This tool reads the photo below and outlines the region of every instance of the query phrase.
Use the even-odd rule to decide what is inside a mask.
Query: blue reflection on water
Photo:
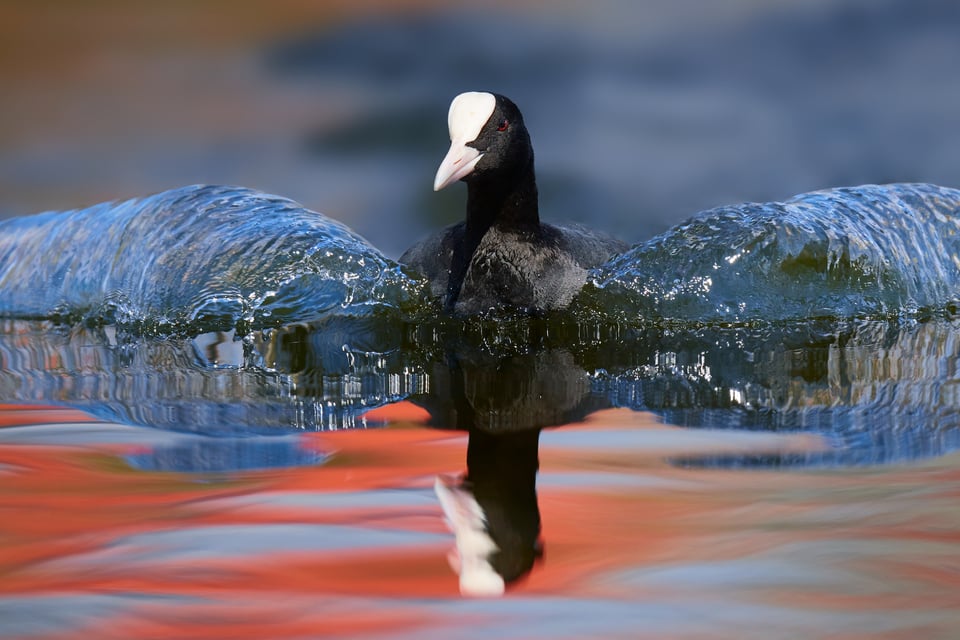
[[[125,455],[124,460],[133,467],[144,470],[202,473],[234,472],[317,465],[326,461],[327,454],[307,448],[296,437],[272,438],[244,438],[236,439],[195,437],[190,439],[179,439],[171,443],[157,445],[146,451]]]

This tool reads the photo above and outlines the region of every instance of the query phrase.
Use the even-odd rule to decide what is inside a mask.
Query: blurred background
[[[945,0],[688,0],[557,2],[518,0],[507,2],[244,0],[144,2],[125,0],[1,0],[0,13],[0,217],[79,207],[195,183],[238,184],[286,196],[348,224],[392,258],[429,230],[461,219],[466,190],[459,186],[434,195],[432,177],[447,147],[446,114],[450,98],[464,90],[493,90],[510,96],[523,109],[536,151],[544,218],[585,222],[636,243],[703,209],[742,201],[783,199],[807,190],[871,182],[924,181],[960,187],[960,3]]]

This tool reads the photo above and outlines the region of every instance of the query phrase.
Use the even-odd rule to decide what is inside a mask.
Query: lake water
[[[751,465],[750,469],[680,464],[676,460],[816,460],[829,444],[817,430],[788,433],[677,428],[651,413],[612,408],[540,435],[536,498],[542,523],[543,555],[501,599],[462,598],[446,558],[454,546],[433,488],[436,476],[457,476],[467,466],[468,435],[426,428],[423,409],[405,401],[367,415],[366,426],[386,427],[230,440],[110,423],[70,409],[3,407],[0,451],[3,524],[1,620],[7,637],[316,637],[325,636],[448,637],[952,637],[960,621],[960,598],[957,594],[960,462],[956,453],[879,465]]]
[[[956,82],[958,7],[937,0],[623,3],[615,0],[559,9],[532,2],[496,8],[340,9],[338,16],[280,0],[269,15],[236,2],[227,21],[220,6],[158,4],[147,12],[114,2],[73,8],[10,7],[1,22],[5,92],[0,109],[0,217],[50,209],[77,211],[0,222],[0,634],[12,638],[517,637],[956,638],[960,627],[960,346],[957,191],[926,185],[871,186],[789,195],[830,186],[907,180],[956,186],[960,98]],[[586,222],[637,244],[596,272],[570,311],[556,315],[440,318],[417,277],[390,260],[424,233],[458,218],[463,192],[430,193],[432,173],[446,147],[443,117],[452,94],[477,88],[502,91],[520,103],[533,134],[545,218]],[[491,584],[484,560],[508,580],[502,596],[465,594]],[[252,185],[308,205],[241,188],[176,188],[198,182]],[[470,530],[476,507],[487,516],[484,532]],[[477,553],[490,538],[498,552]]]
[[[960,410],[955,231],[960,193],[927,185],[896,185],[814,193],[783,203],[719,208],[631,250],[595,271],[580,298],[564,313],[453,318],[438,314],[421,281],[343,226],[287,200],[232,188],[188,188],[128,202],[0,224],[0,279],[5,320],[0,335],[1,430],[4,592],[0,620],[17,637],[148,637],[163,633],[240,637],[381,634],[403,637],[562,636],[949,637],[960,623],[960,513],[953,506],[960,484]]]

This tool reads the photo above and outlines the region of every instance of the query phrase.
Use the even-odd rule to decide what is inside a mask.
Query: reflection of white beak
[[[467,596],[501,596],[505,590],[505,582],[489,563],[488,557],[497,550],[497,546],[485,530],[485,517],[482,509],[470,492],[459,487],[455,480],[437,475],[434,488],[448,522],[456,537],[456,549],[449,558],[451,566],[459,575],[461,594]]]
[[[479,160],[483,157],[482,153],[460,141],[454,139],[448,152],[437,171],[434,184],[434,191],[438,191],[450,184],[470,174]]]

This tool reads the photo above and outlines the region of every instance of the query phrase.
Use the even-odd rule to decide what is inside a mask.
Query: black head
[[[533,155],[530,139],[519,110],[512,101],[501,95],[483,92],[467,92],[459,95],[452,101],[448,116],[451,146],[436,175],[434,189],[438,190],[458,180],[470,181],[488,179],[502,179],[522,172],[532,167]]]

